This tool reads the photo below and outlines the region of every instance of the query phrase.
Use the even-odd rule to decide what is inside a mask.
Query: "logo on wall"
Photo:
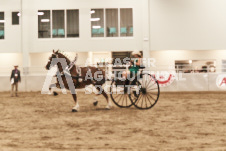
[[[221,74],[223,75],[219,75],[216,80],[216,85],[220,88],[225,88],[226,90],[226,74]]]
[[[172,84],[175,78],[176,77],[172,74],[162,74],[158,76],[155,76],[158,81],[160,87],[166,87]]]

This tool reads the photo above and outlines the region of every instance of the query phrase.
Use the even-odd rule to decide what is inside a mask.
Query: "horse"
[[[97,89],[99,93],[94,97],[94,105],[95,107],[98,103],[97,98],[98,95],[102,94],[105,98],[107,102],[106,109],[110,109],[112,106],[111,102],[109,101],[108,96],[104,90],[103,90],[102,86],[105,82],[105,76],[104,71],[96,67],[89,66],[85,67],[80,67],[76,66],[75,63],[70,61],[63,53],[59,52],[59,50],[55,51],[53,49],[53,52],[49,58],[49,60],[46,65],[46,69],[49,70],[50,70],[53,65],[52,63],[53,61],[51,60],[56,59],[63,58],[66,60],[67,66],[68,68],[69,66],[69,71],[72,78],[73,86],[74,84],[75,89],[79,89],[84,88],[88,85],[93,85]],[[63,84],[65,88],[69,90],[69,83],[67,83],[67,80],[64,73],[65,69],[62,66],[60,62],[58,62],[55,64],[57,67],[59,72],[62,79]],[[98,71],[104,74],[102,74],[103,79],[100,81],[98,81],[94,79],[86,79],[87,72],[91,73],[92,77],[94,77],[94,74]],[[77,112],[79,109],[79,104],[77,99],[77,95],[72,93],[72,96],[75,103],[75,105],[72,109],[72,112]],[[60,88],[60,82],[58,78],[57,77],[57,81],[55,84],[51,84],[49,87],[50,92],[54,85],[55,86],[58,88]],[[58,93],[54,92],[55,95],[58,95],[56,94]],[[76,57],[75,60],[77,59]],[[79,71],[80,69],[80,72],[77,71]]]

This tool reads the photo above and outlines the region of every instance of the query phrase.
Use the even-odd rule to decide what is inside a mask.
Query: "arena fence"
[[[197,70],[187,67],[183,68],[175,66],[171,67],[167,66],[160,66],[156,67],[151,67],[149,70],[145,70],[145,72],[149,72],[155,76],[160,82],[160,88],[161,92],[167,92],[190,91],[226,91],[226,73],[221,71],[225,71],[226,69],[218,68],[211,69],[211,67],[206,67],[205,69]],[[41,91],[46,77],[47,71],[42,67],[31,67],[29,68],[20,69],[22,74],[22,81],[19,85],[19,91]],[[11,69],[4,67],[0,67],[0,80],[1,84],[0,87],[0,91],[10,91],[11,86],[10,83],[10,79]],[[127,67],[125,66],[115,66],[109,65],[107,66],[100,67],[107,71],[107,73],[111,73],[115,71],[119,72],[120,71],[125,71]],[[56,78],[53,78],[52,82],[55,82]],[[110,80],[106,83],[110,85]]]

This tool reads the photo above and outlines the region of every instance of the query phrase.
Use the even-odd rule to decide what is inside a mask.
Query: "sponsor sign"
[[[216,80],[216,84],[218,87],[219,88],[226,89],[226,74],[222,74],[218,76]]]

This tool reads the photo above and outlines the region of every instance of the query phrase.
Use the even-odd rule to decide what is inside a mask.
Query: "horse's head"
[[[50,70],[51,67],[57,65],[60,72],[64,71],[63,70],[63,68],[61,64],[61,63],[56,60],[57,61],[53,61],[53,59],[57,59],[62,58],[66,59],[67,65],[71,64],[70,63],[70,60],[65,56],[57,50],[58,51],[54,51],[54,49],[52,54],[49,58],[49,60],[47,64],[46,65],[46,69],[49,70]]]

